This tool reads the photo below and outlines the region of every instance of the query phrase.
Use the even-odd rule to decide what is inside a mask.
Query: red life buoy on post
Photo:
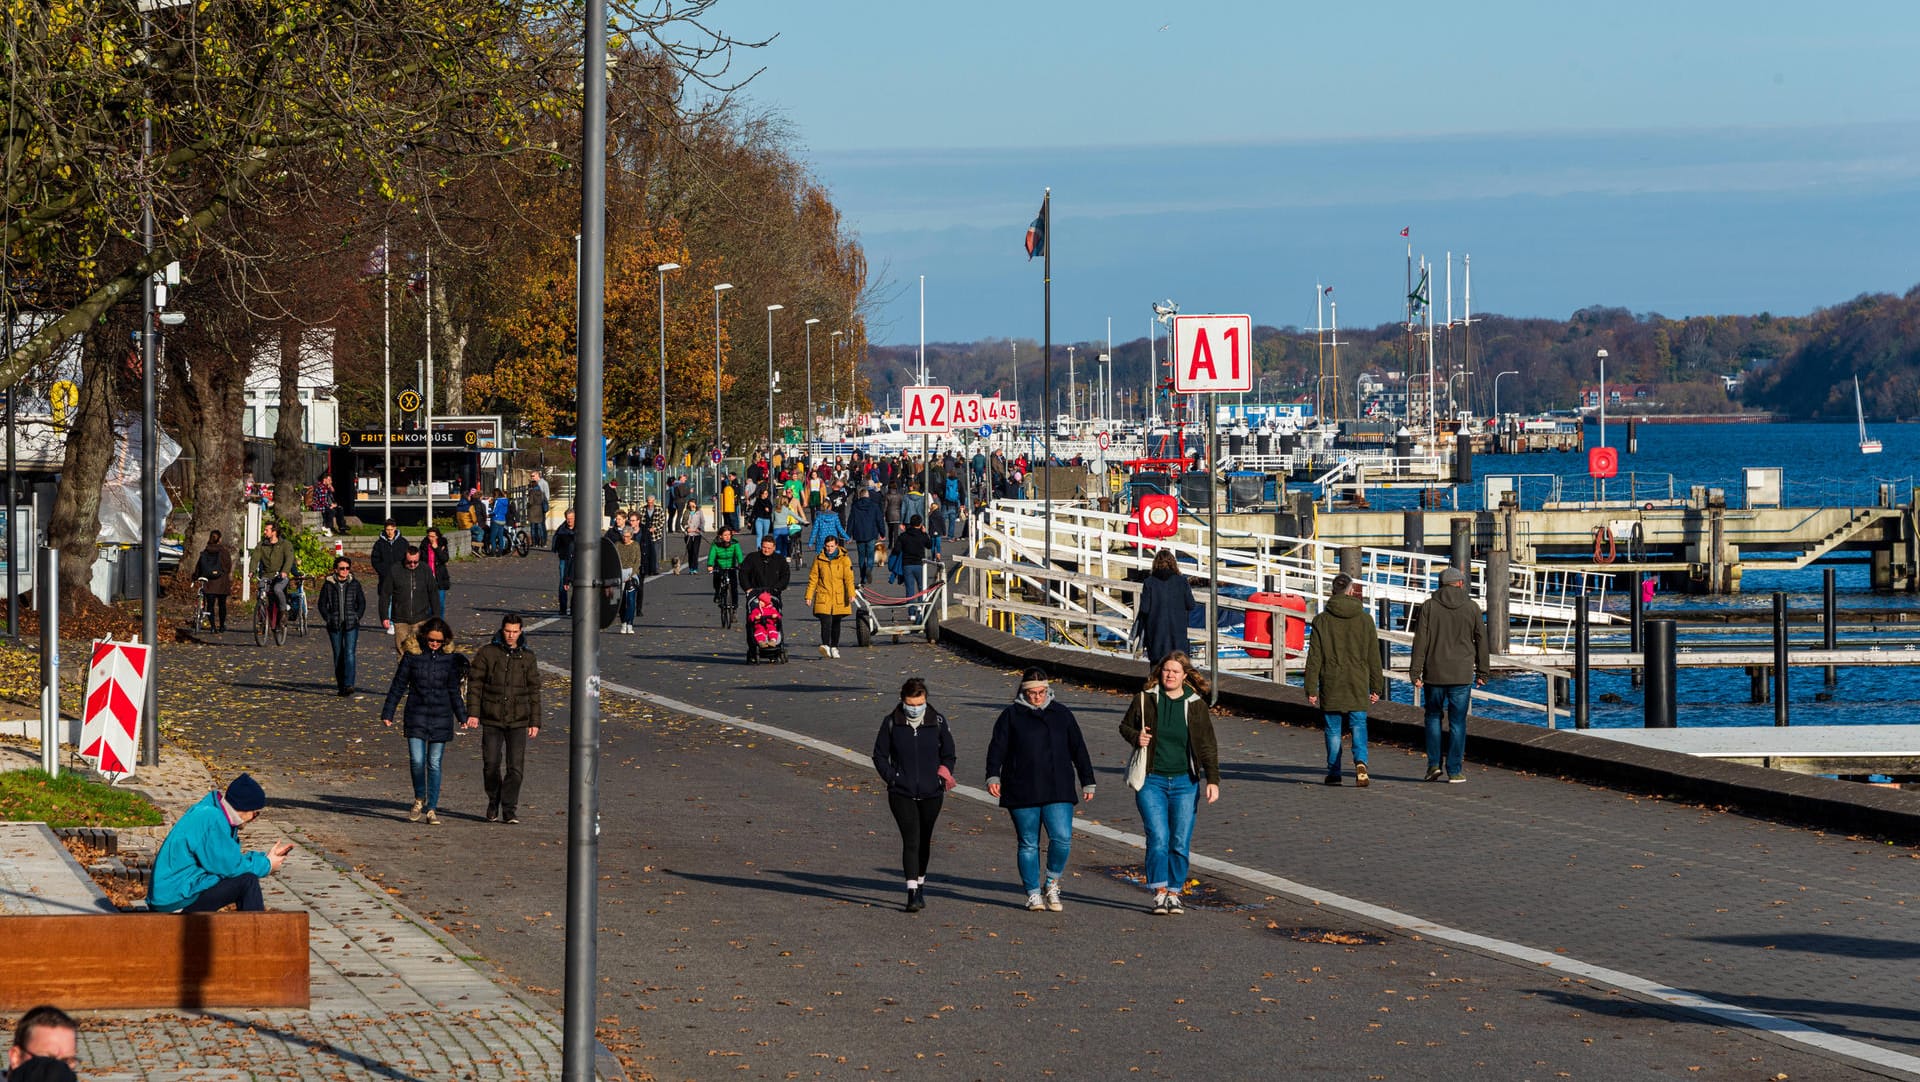
[[[1173,496],[1164,494],[1148,494],[1140,497],[1137,501],[1133,517],[1138,535],[1148,539],[1162,539],[1173,536],[1178,532],[1179,522],[1178,500]]]

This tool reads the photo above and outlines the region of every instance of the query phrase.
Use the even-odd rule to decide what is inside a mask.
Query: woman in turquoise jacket
[[[265,910],[259,880],[279,869],[294,846],[281,842],[265,852],[244,852],[239,841],[239,829],[256,819],[265,805],[264,790],[250,775],[241,773],[223,794],[211,791],[172,826],[156,857],[148,904],[155,911],[173,913],[213,912],[235,903],[241,912]]]

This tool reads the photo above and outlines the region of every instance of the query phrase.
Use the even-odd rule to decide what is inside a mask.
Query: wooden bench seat
[[[309,1008],[310,1001],[308,913],[301,911],[270,911],[253,913],[175,914],[140,913],[0,916],[0,1012],[18,1012],[49,1001],[71,1010],[183,1008]]]

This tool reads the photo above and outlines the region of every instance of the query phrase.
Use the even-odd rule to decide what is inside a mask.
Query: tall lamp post
[[[1598,349],[1597,354],[1599,369],[1599,411],[1598,415],[1599,425],[1599,446],[1606,447],[1606,404],[1607,400],[1606,377],[1606,361],[1608,354],[1607,349]]]
[[[660,500],[663,507],[666,502],[665,461],[668,449],[668,428],[666,402],[666,347],[664,294],[665,274],[682,268],[676,262],[667,262],[655,266],[659,283],[659,341],[660,345],[659,374],[659,403],[661,440],[656,453],[663,465],[655,471],[659,476]]]
[[[812,428],[814,417],[811,358],[811,326],[822,322],[818,317],[805,319],[806,337],[806,389],[807,409],[805,429],[805,438],[810,451],[813,440]]]
[[[715,428],[714,437],[713,466],[715,478],[714,490],[715,510],[718,513],[721,477],[721,466],[724,455],[721,385],[722,367],[720,305],[722,293],[733,288],[732,283],[720,283],[713,286],[714,303]]]
[[[1507,370],[1496,374],[1494,381],[1493,395],[1494,417],[1497,424],[1502,415],[1499,409],[1499,381],[1506,376],[1519,374],[1517,370]]]
[[[767,443],[766,452],[770,467],[775,447],[775,433],[773,403],[773,396],[775,381],[775,371],[772,338],[773,313],[785,308],[780,304],[770,304],[766,306],[767,318]]]

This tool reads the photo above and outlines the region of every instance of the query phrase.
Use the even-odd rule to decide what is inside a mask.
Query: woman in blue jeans
[[[1059,886],[1070,855],[1074,803],[1093,799],[1095,789],[1094,773],[1082,733],[1071,711],[1053,697],[1045,671],[1033,667],[1024,672],[1015,699],[997,718],[987,752],[988,793],[1010,812],[1018,839],[1017,864],[1030,911],[1059,911],[1063,908]],[[1039,855],[1039,836],[1043,827],[1048,837],[1046,878],[1042,883]]]
[[[1201,796],[1210,804],[1218,800],[1220,780],[1217,745],[1207,705],[1208,681],[1194,670],[1188,654],[1173,650],[1157,661],[1147,687],[1133,700],[1119,728],[1129,747],[1147,748],[1148,764],[1144,783],[1135,796],[1147,840],[1146,867],[1147,886],[1154,894],[1151,910],[1154,915],[1183,914],[1181,895],[1187,879],[1194,822]]]
[[[436,616],[424,622],[406,645],[406,652],[392,679],[380,717],[389,728],[403,694],[406,699],[404,722],[414,797],[407,820],[438,825],[437,805],[441,784],[441,765],[444,751],[467,712],[460,688],[467,670],[467,658],[450,651],[451,629],[444,620]]]

